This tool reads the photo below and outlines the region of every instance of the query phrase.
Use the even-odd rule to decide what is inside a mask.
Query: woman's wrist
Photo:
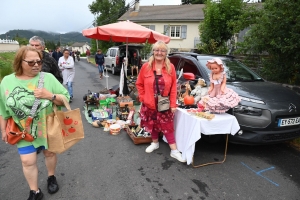
[[[49,97],[47,99],[51,101],[52,101],[56,99],[56,95],[51,93],[50,93]]]

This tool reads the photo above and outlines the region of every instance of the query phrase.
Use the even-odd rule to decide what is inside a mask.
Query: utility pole
[[[94,27],[95,27],[99,26],[97,24],[97,19],[98,15],[94,15],[95,19],[94,23]],[[98,39],[96,39],[96,48],[97,46],[96,52],[99,48],[98,47]]]

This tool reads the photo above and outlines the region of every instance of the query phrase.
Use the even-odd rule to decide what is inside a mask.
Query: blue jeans
[[[104,69],[104,66],[103,65],[99,65],[98,63],[98,67],[99,73],[103,73]]]
[[[72,82],[67,82],[67,87],[70,97],[73,98],[73,91]]]

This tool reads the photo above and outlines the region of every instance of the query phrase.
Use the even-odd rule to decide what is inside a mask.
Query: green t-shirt
[[[0,90],[0,114],[4,119],[8,119],[9,117],[13,117],[14,121],[21,127],[25,128],[25,123],[29,115],[35,99],[33,91],[37,88],[40,74],[33,78],[29,80],[21,80],[17,78],[14,73],[4,77],[1,83]],[[36,148],[43,146],[48,150],[47,136],[46,121],[46,117],[53,112],[52,103],[49,99],[41,99],[37,109],[36,113],[32,122],[29,130],[32,135],[36,137],[33,142],[29,142],[22,140],[16,145],[19,147],[24,147],[32,145]],[[43,87],[53,94],[61,94],[65,96],[69,100],[70,97],[66,89],[52,74],[44,72],[44,85]]]

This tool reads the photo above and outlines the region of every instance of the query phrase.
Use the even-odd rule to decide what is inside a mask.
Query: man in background
[[[136,70],[136,76],[138,76],[139,64],[140,61],[139,56],[138,58],[136,51],[135,53],[134,51],[133,56],[131,59],[131,76],[134,76],[134,70]]]
[[[45,47],[45,43],[43,39],[41,37],[37,36],[33,36],[33,37],[29,39],[29,44],[33,47],[42,52],[43,58],[43,62],[41,71],[46,72],[53,74],[60,83],[63,83],[63,79],[57,62],[54,58],[50,56],[50,54],[44,51]]]
[[[97,67],[98,67],[100,78],[101,79],[103,78],[104,64],[104,54],[103,56],[102,51],[103,50],[99,49],[98,48],[97,53],[95,56],[95,62]]]
[[[52,54],[52,56],[56,61],[58,63],[59,58],[63,56],[62,51],[61,53],[61,48],[60,47],[56,47],[56,52],[55,50]]]
[[[88,63],[90,63],[89,59],[90,57],[91,52],[90,51],[87,47],[86,54],[86,58]]]

